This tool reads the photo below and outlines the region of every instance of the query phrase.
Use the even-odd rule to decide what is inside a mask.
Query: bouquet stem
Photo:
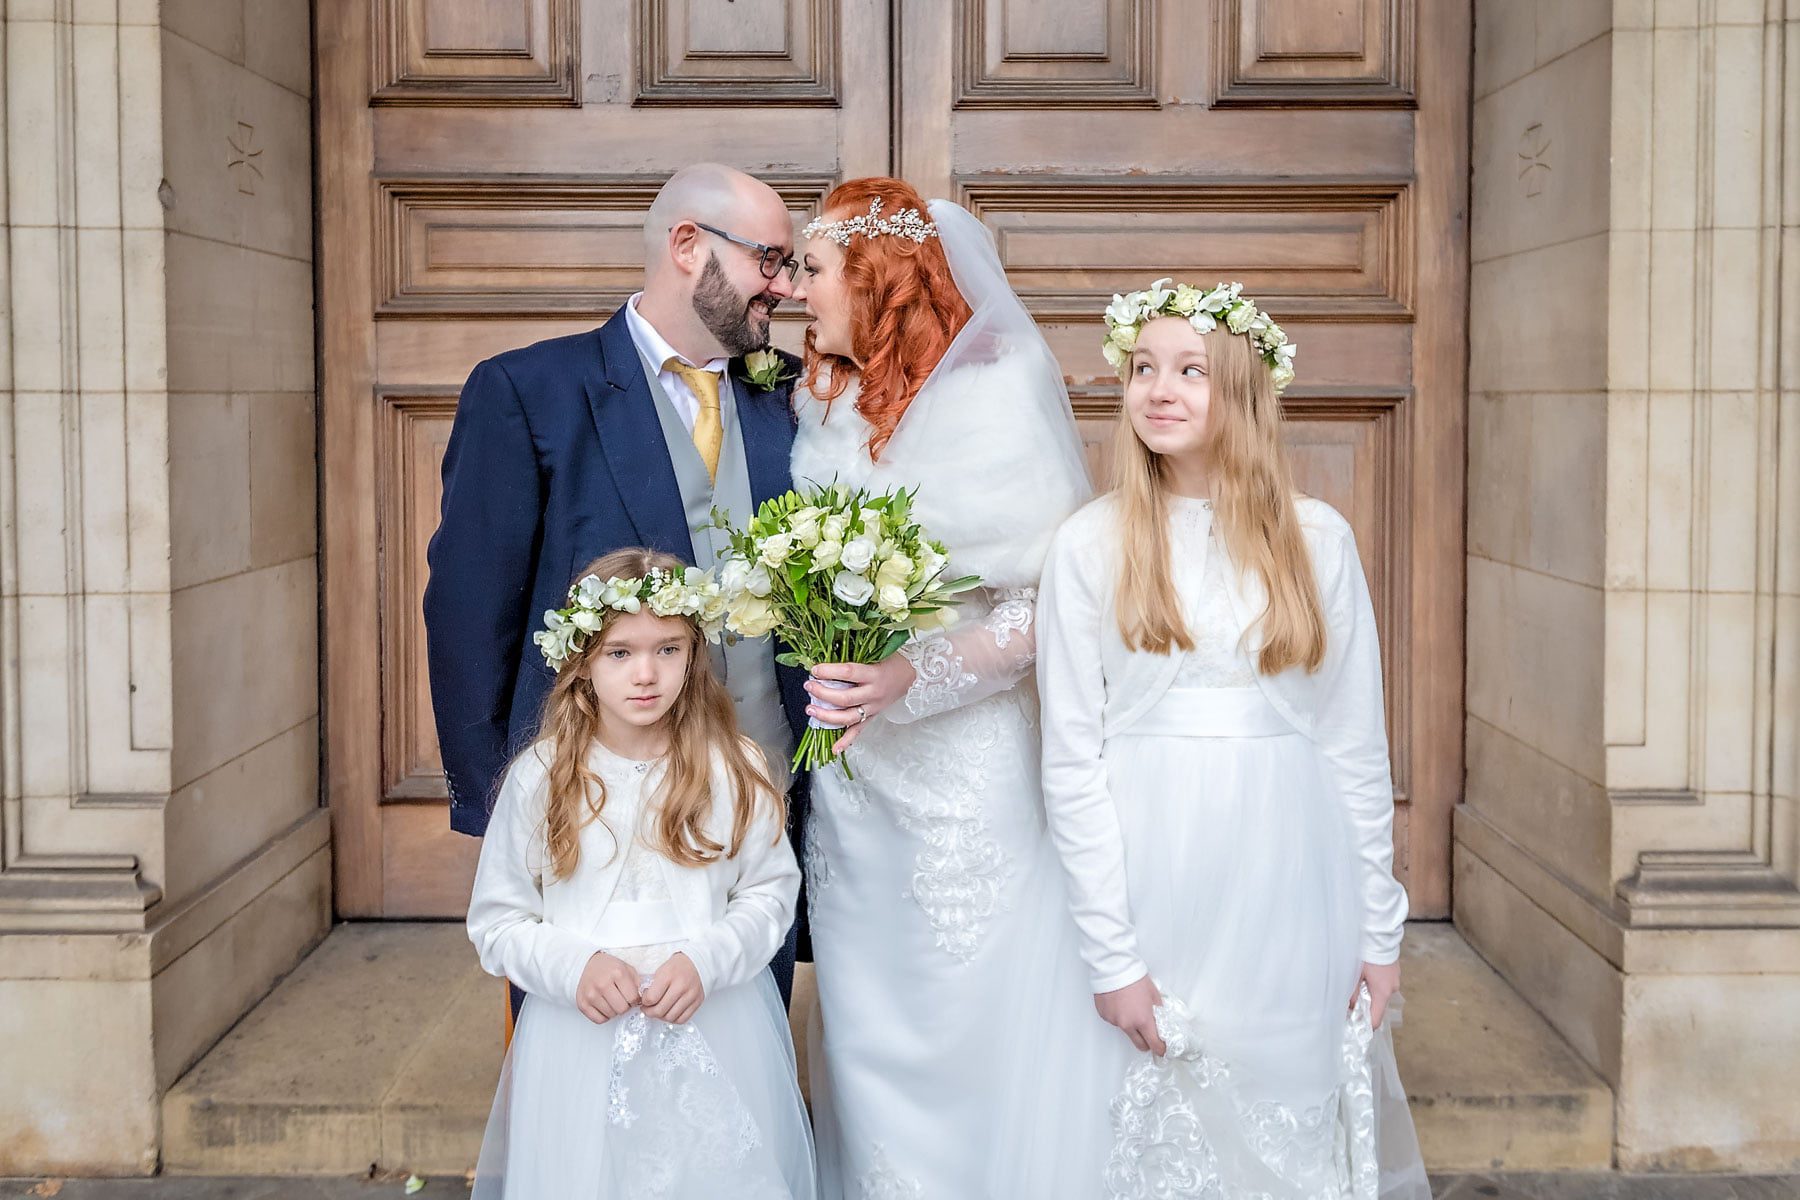
[[[838,755],[836,751],[836,745],[844,730],[831,727],[816,727],[809,725],[801,736],[792,764],[795,770],[815,770],[835,760],[847,779],[854,780],[854,776],[846,758]]]
[[[846,758],[837,754],[836,745],[844,732],[843,728],[823,723],[811,717],[799,740],[792,765],[795,770],[814,770],[836,760],[846,779],[855,780]],[[855,686],[847,681],[819,679],[815,681],[826,687],[841,690]],[[814,697],[813,703],[818,707],[832,709],[838,708]]]

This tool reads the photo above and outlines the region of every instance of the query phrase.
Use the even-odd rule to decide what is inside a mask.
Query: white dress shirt
[[[686,364],[717,373],[721,379],[721,397],[725,394],[724,382],[729,359],[721,357],[699,364],[678,353],[638,311],[638,304],[643,293],[639,292],[630,297],[627,304],[626,322],[632,338],[639,351],[658,373],[658,381],[691,434],[697,417],[699,402],[683,378],[664,366],[672,357]]]

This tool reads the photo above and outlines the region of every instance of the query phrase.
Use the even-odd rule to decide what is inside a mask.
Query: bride
[[[1060,368],[1005,278],[990,235],[974,216],[949,201],[924,201],[901,180],[849,180],[827,197],[822,218],[805,227],[801,294],[814,321],[808,332],[792,464],[794,479],[874,489],[918,488],[914,512],[950,553],[949,576],[979,574],[985,586],[965,598],[952,629],[918,638],[882,664],[819,666],[810,685],[815,718],[849,729],[842,740],[854,781],[834,766],[813,773],[811,813],[803,842],[820,1016],[812,1031],[811,1082],[823,1198],[1091,1197],[1099,1192],[1102,1163],[1059,1156],[1059,1146],[1094,1146],[1107,1128],[1103,1103],[1072,1105],[1059,1072],[1084,1070],[1112,1031],[1095,1019],[1042,810],[1035,682],[1035,590],[1052,533],[1091,493]]]

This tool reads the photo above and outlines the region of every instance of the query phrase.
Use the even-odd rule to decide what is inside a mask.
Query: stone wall
[[[0,1172],[141,1172],[157,1165],[157,1097],[323,935],[331,914],[327,816],[318,803],[318,695],[309,10],[293,0],[28,0],[6,6],[6,350],[0,456],[0,758],[5,762],[0,848],[0,1078],[31,1084],[0,1089]]]
[[[1800,412],[1793,407],[1800,152],[1800,17],[1785,0],[1487,3],[1476,6],[1469,534],[1468,783],[1457,823],[1455,874],[1457,924],[1616,1089],[1619,1165],[1633,1168],[1790,1167],[1800,1161],[1800,1115],[1777,1099],[1800,1067],[1800,1032],[1768,1015],[1800,1006],[1800,897],[1795,880],[1796,575],[1800,572]]]

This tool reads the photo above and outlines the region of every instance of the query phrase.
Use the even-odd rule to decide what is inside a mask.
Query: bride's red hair
[[[939,238],[918,242],[892,235],[872,238],[855,235],[845,250],[844,269],[850,304],[852,351],[860,362],[861,388],[854,407],[873,429],[868,448],[872,460],[878,458],[915,394],[972,314],[955,283]],[[827,196],[822,209],[828,219],[843,219],[866,213],[873,199],[881,199],[884,216],[912,207],[927,219],[924,199],[906,182],[888,177],[867,177],[844,182]],[[840,397],[859,370],[852,359],[817,352],[810,329],[805,342],[806,387],[827,403]]]

